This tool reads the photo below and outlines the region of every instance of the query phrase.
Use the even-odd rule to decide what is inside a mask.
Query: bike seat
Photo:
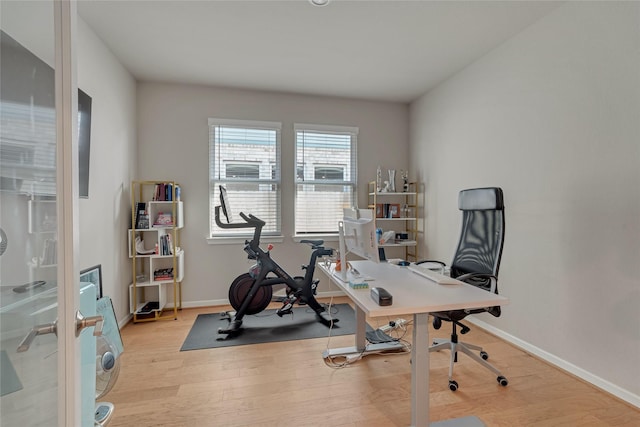
[[[313,247],[322,246],[324,242],[323,240],[302,240],[299,242],[309,244]]]

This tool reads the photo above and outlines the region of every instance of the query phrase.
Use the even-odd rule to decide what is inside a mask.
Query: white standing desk
[[[348,262],[363,275],[373,279],[369,284],[369,288],[382,287],[391,293],[393,300],[391,306],[380,306],[370,297],[370,289],[353,289],[333,273],[335,265],[327,266],[321,263],[317,265],[332,281],[352,299],[356,306],[356,322],[355,347],[328,350],[323,356],[334,356],[364,354],[368,352],[379,352],[384,344],[366,345],[366,317],[413,315],[413,336],[411,358],[411,426],[424,427],[429,425],[429,330],[428,317],[430,312],[487,307],[507,304],[509,299],[461,282],[455,285],[439,285],[403,267],[388,263],[376,263],[366,260]],[[482,426],[485,425],[475,416],[431,424],[441,426],[445,425]],[[393,343],[387,349],[397,350],[397,344]]]

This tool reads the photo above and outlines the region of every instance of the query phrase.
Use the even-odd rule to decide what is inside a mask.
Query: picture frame
[[[389,217],[392,218],[400,218],[400,204],[390,204],[389,207]]]
[[[376,204],[375,214],[376,218],[384,218],[384,211],[383,204]]]
[[[80,272],[80,283],[84,282],[93,283],[96,287],[96,293],[97,299],[101,299],[103,294],[102,285],[102,278],[101,263],[92,267],[85,269]]]

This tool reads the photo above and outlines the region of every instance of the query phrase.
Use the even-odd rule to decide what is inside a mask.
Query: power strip
[[[407,320],[400,318],[394,321],[391,321],[386,325],[379,327],[378,329],[386,333],[386,332],[405,326],[408,322]]]

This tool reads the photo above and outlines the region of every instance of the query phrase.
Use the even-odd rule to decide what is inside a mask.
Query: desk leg
[[[471,416],[441,421],[429,424],[429,330],[428,313],[414,314],[413,340],[411,357],[412,362],[411,371],[411,426],[416,427],[485,427],[485,425],[477,416]]]
[[[413,331],[413,335],[411,359],[411,425],[415,427],[427,427],[429,424],[429,344],[428,313],[420,313],[414,314]]]
[[[360,307],[356,305],[355,310],[356,329],[355,338],[355,346],[358,351],[364,351],[366,344],[366,315],[364,311]]]

